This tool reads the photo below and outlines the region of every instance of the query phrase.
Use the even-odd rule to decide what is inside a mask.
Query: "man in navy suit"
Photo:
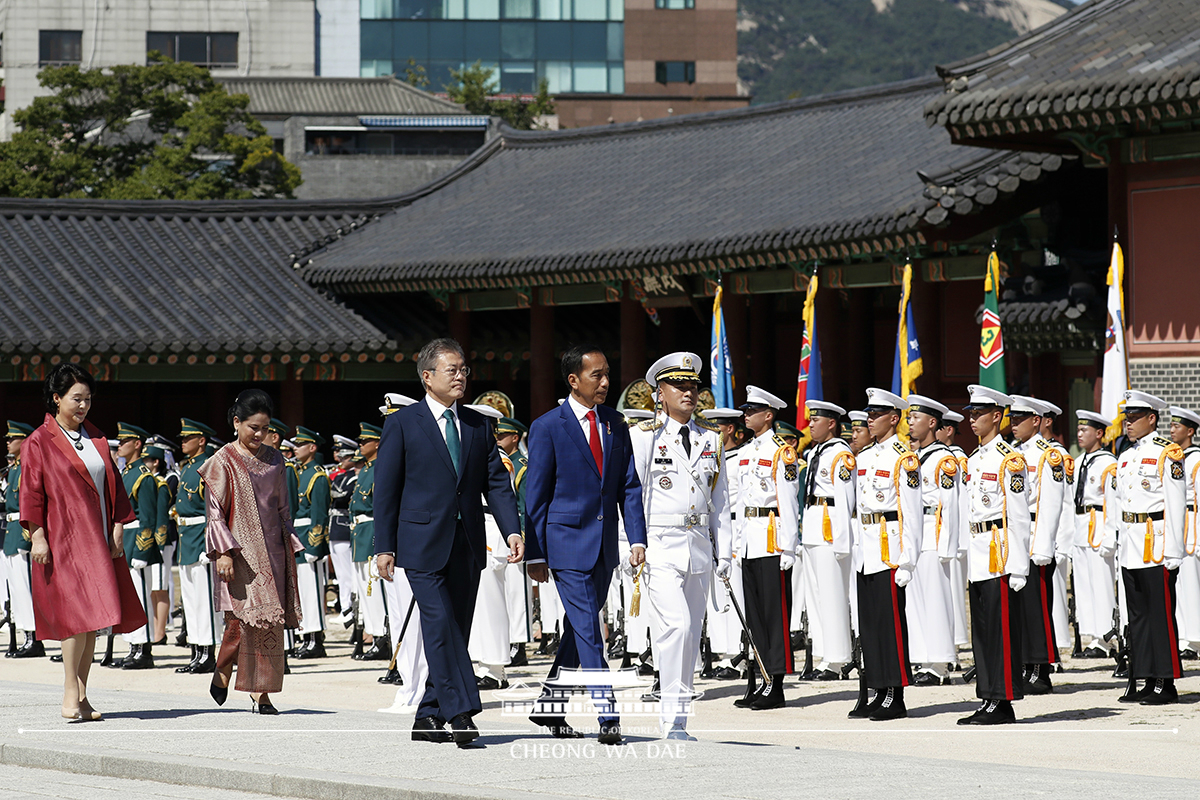
[[[559,408],[533,421],[528,437],[529,465],[526,475],[528,574],[537,582],[545,582],[551,569],[566,616],[561,641],[550,675],[552,680],[562,667],[607,671],[599,615],[618,558],[618,510],[631,546],[630,563],[636,567],[644,561],[646,538],[641,486],[635,467],[629,432],[621,413],[603,405],[609,388],[609,365],[603,353],[596,347],[578,346],[567,351],[562,358],[562,373],[572,392]],[[601,694],[600,744],[621,743],[619,720],[611,706],[611,690],[606,687],[592,687]],[[558,738],[580,737],[561,716],[534,713],[530,720],[549,729]]]
[[[499,456],[488,419],[460,404],[469,371],[461,347],[452,339],[434,339],[418,355],[418,369],[427,392],[425,399],[386,417],[375,466],[375,554],[380,577],[391,582],[396,565],[405,569],[419,612],[429,676],[413,729],[412,740],[455,743],[466,748],[479,734],[471,718],[482,710],[468,643],[480,573],[487,559],[482,495],[487,494],[487,505],[511,547],[510,563],[521,562],[524,550],[510,477]]]

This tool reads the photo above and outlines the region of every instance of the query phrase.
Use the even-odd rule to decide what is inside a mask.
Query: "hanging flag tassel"
[[[1147,519],[1146,524],[1146,530],[1144,542],[1143,563],[1151,563],[1153,559],[1153,524],[1151,520]]]
[[[823,512],[822,530],[824,543],[833,543],[833,538],[832,523],[829,515],[827,503],[822,502]]]
[[[640,615],[641,592],[640,581],[640,576],[644,568],[644,562],[638,569],[633,578],[633,593],[630,605],[630,616],[635,617]]]
[[[768,554],[772,554],[781,552],[777,546],[776,531],[775,514],[773,511],[768,513],[767,536],[767,542],[766,547]]]

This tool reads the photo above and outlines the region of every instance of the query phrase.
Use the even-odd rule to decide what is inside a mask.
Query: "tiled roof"
[[[348,233],[387,208],[387,204],[359,202],[320,203],[289,201],[195,202],[148,202],[0,199],[0,249],[4,273],[4,303],[0,303],[0,352],[76,354],[156,353],[204,356],[277,352],[381,352],[394,346],[380,330],[301,280],[292,267],[292,254]]]
[[[956,140],[970,141],[997,137],[1075,132],[1124,125],[1147,130],[1160,121],[1200,117],[1200,3],[1195,0],[1092,0],[1046,25],[978,57],[940,68],[947,90],[925,108],[927,123],[948,126]]]
[[[924,233],[955,215],[980,210],[1064,163],[1060,155],[1021,155],[953,145],[944,133],[926,128],[920,111],[941,91],[941,81],[930,78],[757,107],[639,123],[554,132],[504,131],[448,176],[398,200],[400,207],[346,240],[302,257],[304,277],[313,284],[348,292],[501,287],[519,285],[555,272],[565,280],[610,280],[636,276],[648,268],[691,273],[782,261],[847,260],[862,255],[898,252],[924,241]]]
[[[373,78],[305,77],[234,77],[217,79],[230,92],[250,96],[249,113],[259,115],[335,115],[339,116],[432,114],[437,115],[460,115],[468,113],[464,107],[436,96],[389,76]]]

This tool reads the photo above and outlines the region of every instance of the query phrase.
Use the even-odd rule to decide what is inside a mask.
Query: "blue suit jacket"
[[[482,496],[486,493],[488,505],[504,537],[520,532],[515,497],[488,419],[476,412],[458,405],[461,434],[461,474],[456,474],[445,441],[425,399],[391,414],[385,422],[374,470],[375,553],[395,552],[397,567],[435,572],[447,566],[459,514],[471,546],[474,563],[466,566],[478,570],[486,565],[486,545]]]
[[[525,480],[526,528],[526,560],[545,559],[550,569],[592,570],[599,562],[605,570],[614,570],[618,561],[618,509],[623,519],[629,543],[646,545],[646,534],[640,481],[636,472],[628,428],[621,413],[605,406],[597,406],[599,431],[603,441],[604,459],[603,475],[599,472],[585,435],[568,402],[532,422],[528,440],[529,462]]]

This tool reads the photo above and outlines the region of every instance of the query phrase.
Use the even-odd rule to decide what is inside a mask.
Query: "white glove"
[[[849,557],[850,553],[848,552],[842,553],[844,552],[835,552],[835,557],[838,561],[842,561]]]
[[[910,582],[913,576],[913,573],[911,569],[907,567],[898,567],[895,571],[894,580],[897,587],[903,588]]]
[[[207,565],[211,563],[211,559],[207,555],[205,552],[201,552],[198,559],[198,563],[202,565]]]
[[[1166,558],[1164,561],[1164,565],[1167,570],[1172,571],[1177,570],[1181,566],[1182,560],[1181,558]]]
[[[493,571],[503,571],[507,565],[507,557],[498,557],[494,556],[489,557],[489,568]]]
[[[731,559],[726,558],[719,560],[716,569],[716,575],[718,579],[723,581],[731,576],[732,568],[732,564]]]
[[[629,560],[628,555],[619,561],[618,570],[626,576],[631,577],[634,575],[635,569]]]
[[[1035,555],[1031,557],[1031,561],[1038,566],[1046,566],[1050,564],[1053,558],[1042,555]]]
[[[1064,553],[1058,552],[1055,557],[1056,563],[1058,569],[1065,569],[1069,558],[1068,554]]]
[[[944,565],[947,565],[952,563],[956,560],[955,556],[939,556],[939,562]]]
[[[794,565],[796,560],[794,554],[785,552],[780,554],[780,570],[785,571],[791,569]]]
[[[1016,592],[1018,592],[1025,587],[1027,579],[1025,576],[1013,575],[1009,575],[1009,588]]]
[[[320,560],[320,557],[310,553],[306,552],[305,557],[306,561],[311,564],[315,563]]]
[[[1099,552],[1101,556],[1106,559],[1113,557],[1116,551],[1115,545],[1114,547],[1104,547],[1100,548]]]
[[[149,566],[148,562],[140,559],[134,559],[129,562],[132,569],[142,569]]]

